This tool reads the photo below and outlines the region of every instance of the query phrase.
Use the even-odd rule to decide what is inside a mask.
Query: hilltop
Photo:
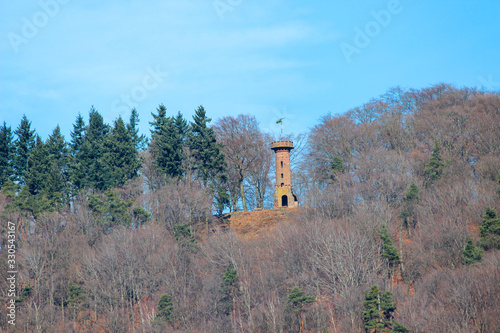
[[[241,238],[252,238],[271,233],[279,223],[292,220],[300,215],[302,209],[268,209],[270,210],[265,210],[246,212],[233,212],[223,216],[224,225],[228,226],[238,234]]]

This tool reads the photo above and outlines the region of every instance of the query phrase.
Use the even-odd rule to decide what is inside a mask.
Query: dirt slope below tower
[[[241,237],[248,238],[258,237],[267,233],[272,232],[277,224],[288,221],[296,217],[300,214],[300,208],[295,209],[283,209],[267,210],[247,212],[236,212],[225,215],[223,219],[227,225]]]

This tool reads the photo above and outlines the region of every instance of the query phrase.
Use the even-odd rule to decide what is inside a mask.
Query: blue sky
[[[43,0],[39,1],[1,1],[0,6],[0,119],[16,129],[24,113],[32,121],[32,125],[45,140],[58,123],[67,139],[79,111],[86,119],[92,104],[110,124],[120,115],[128,120],[131,105],[140,112],[140,131],[148,135],[152,112],[162,102],[172,115],[180,111],[189,119],[200,104],[214,120],[227,115],[250,114],[255,116],[263,129],[276,135],[280,132],[274,121],[285,116],[285,131],[297,133],[309,131],[327,113],[341,113],[362,104],[395,86],[421,88],[442,82],[491,90],[500,90],[500,1],[437,1],[397,0],[373,1],[217,0],[107,1]]]

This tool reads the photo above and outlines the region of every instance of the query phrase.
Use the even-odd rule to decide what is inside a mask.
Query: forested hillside
[[[0,128],[0,172],[1,266],[0,293],[4,305],[9,299],[8,251],[15,245],[16,295],[15,327],[10,325],[7,306],[1,308],[0,328],[5,331],[34,332],[499,332],[500,327],[500,95],[442,84],[423,89],[394,89],[354,109],[325,115],[308,133],[287,136],[295,143],[292,159],[294,189],[302,205],[292,213],[280,214],[271,228],[267,219],[265,232],[252,232],[252,237],[242,237],[240,228],[232,229],[227,213],[257,210],[255,219],[272,206],[274,157],[269,145],[273,138],[262,131],[252,115],[227,116],[212,122],[201,105],[189,120],[161,105],[153,111],[149,139],[138,132],[139,114],[134,108],[126,121],[120,117],[108,125],[93,106],[87,116],[77,115],[69,138],[64,138],[58,125],[48,138],[41,138],[25,115],[18,124],[3,124]]]

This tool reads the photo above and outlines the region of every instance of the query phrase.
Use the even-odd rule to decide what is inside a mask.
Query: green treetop
[[[25,183],[24,176],[30,167],[28,162],[29,156],[35,145],[35,130],[31,130],[31,123],[24,114],[21,121],[19,126],[15,132],[17,138],[15,142],[15,156],[13,161],[14,173],[17,179],[21,185]]]
[[[375,333],[379,333],[386,332],[390,333],[395,332],[408,332],[407,328],[397,323],[394,319],[394,314],[396,307],[392,300],[392,293],[387,291],[382,293],[377,286],[373,286],[365,295],[365,300],[363,304],[366,310],[362,312],[363,321],[366,332]]]
[[[86,183],[86,169],[84,165],[83,157],[84,153],[83,149],[86,131],[86,126],[83,117],[79,113],[75,123],[73,126],[73,130],[71,133],[71,142],[69,143],[70,151],[70,158],[69,165],[70,163],[69,176],[70,180],[75,188],[78,190],[83,188]]]
[[[443,171],[449,161],[444,161],[442,158],[440,148],[438,141],[436,141],[433,150],[432,155],[424,170],[424,173],[428,179],[428,183],[431,184],[438,179],[443,175]]]
[[[157,312],[156,318],[163,320],[169,323],[172,323],[174,318],[174,308],[171,295],[167,294],[162,294],[158,304],[158,314]]]
[[[147,139],[144,134],[139,135],[139,131],[138,127],[139,121],[139,116],[137,111],[134,107],[131,111],[131,114],[129,122],[127,125],[127,129],[129,133],[137,151],[141,151],[145,149],[147,144]]]
[[[124,185],[126,181],[136,177],[141,165],[136,145],[130,131],[127,130],[121,116],[115,122],[110,134],[107,137],[103,144],[104,150],[103,161],[105,162],[110,178],[110,186],[115,187],[120,187]]]
[[[224,173],[225,167],[224,156],[221,150],[221,145],[216,140],[216,135],[212,128],[207,125],[211,122],[211,119],[207,117],[204,108],[200,106],[193,117],[193,121],[191,124],[191,130],[188,136],[188,142],[194,158],[196,171],[203,182],[205,186],[212,180]]]
[[[400,263],[400,259],[397,250],[392,241],[388,232],[386,225],[384,224],[379,232],[379,235],[383,243],[381,248],[383,249],[382,256],[387,259],[390,271],[393,270],[396,265]]]
[[[304,332],[304,323],[302,313],[303,315],[303,308],[305,304],[311,303],[316,301],[316,298],[313,296],[305,296],[305,292],[298,287],[293,287],[288,295],[287,300],[286,311],[292,313],[294,312],[299,314],[301,331]]]
[[[500,249],[500,217],[499,219],[496,212],[494,208],[487,207],[483,219],[482,223],[479,227],[480,235],[480,244],[485,250],[494,249]]]
[[[467,265],[470,265],[475,263],[481,260],[483,256],[483,251],[481,248],[474,245],[472,240],[469,236],[467,239],[466,245],[462,253],[462,262]]]
[[[2,127],[0,127],[0,189],[9,180],[13,180],[13,167],[12,165],[14,157],[15,149],[13,140],[14,140],[12,132],[11,127],[7,127],[5,121]]]

